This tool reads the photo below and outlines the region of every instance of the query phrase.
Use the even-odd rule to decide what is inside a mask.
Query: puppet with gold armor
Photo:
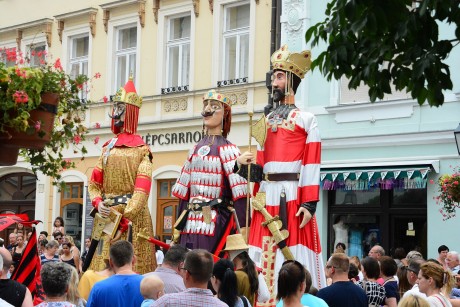
[[[290,52],[285,44],[271,56],[271,60],[273,68],[272,91],[274,102],[279,105],[267,116],[265,127],[266,137],[264,144],[258,146],[257,156],[250,152],[244,153],[237,159],[242,171],[252,161],[251,171],[262,175],[257,180],[253,191],[258,193],[253,202],[261,198],[265,209],[271,217],[279,216],[282,223],[282,228],[288,236],[283,238],[282,242],[275,241],[274,235],[267,226],[267,218],[259,211],[253,210],[249,239],[249,254],[258,267],[263,269],[269,288],[273,289],[277,274],[287,254],[304,265],[311,273],[314,288],[326,287],[317,222],[314,215],[319,197],[321,142],[316,117],[311,113],[301,110],[295,106],[295,93],[299,84],[310,68],[311,60],[310,50],[299,53]],[[277,304],[273,296],[267,304],[267,306]],[[291,252],[283,251],[287,247]]]
[[[133,234],[137,234],[141,229],[146,228],[149,236],[153,236],[152,222],[147,202],[150,192],[152,176],[152,152],[137,133],[139,110],[142,104],[142,97],[138,96],[131,76],[124,88],[120,88],[115,95],[111,129],[115,135],[112,139],[103,145],[102,153],[93,171],[89,186],[89,192],[93,205],[102,216],[107,216],[112,209],[122,213],[122,219],[115,239],[127,240],[127,231],[129,222],[131,222]],[[133,244],[136,261],[134,267],[135,272],[142,274],[153,271],[156,266],[156,259],[153,253],[153,246],[147,241],[133,240]],[[104,259],[108,259],[108,251],[111,243],[114,239],[105,234],[101,240],[102,248],[102,253],[95,255],[91,263],[91,268],[95,270],[101,270],[105,268]]]
[[[203,127],[205,134],[195,147],[191,150],[179,177],[172,190],[172,194],[180,200],[178,213],[179,217],[175,225],[175,242],[191,249],[205,249],[216,255],[223,249],[228,235],[234,233],[239,225],[244,226],[246,219],[246,201],[247,181],[233,172],[236,160],[240,153],[238,147],[228,141],[226,137],[230,130],[231,122],[231,100],[225,95],[211,90],[203,98]]]

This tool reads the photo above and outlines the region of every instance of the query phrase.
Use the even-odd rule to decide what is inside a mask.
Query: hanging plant
[[[452,174],[445,174],[438,179],[437,184],[439,188],[439,195],[434,198],[437,204],[441,206],[440,212],[446,220],[455,216],[457,208],[460,208],[460,171],[458,166],[453,168]],[[432,180],[431,183],[435,183]]]
[[[70,147],[76,154],[80,152],[83,156],[88,152],[82,143],[85,139],[88,131],[83,122],[82,116],[88,108],[90,102],[79,98],[82,91],[89,91],[88,82],[101,76],[98,72],[92,79],[85,75],[79,75],[73,76],[66,74],[61,65],[60,59],[53,60],[44,52],[30,54],[40,61],[40,65],[36,67],[27,67],[30,61],[14,48],[6,49],[0,49],[6,63],[16,63],[9,67],[4,63],[0,61],[0,151],[6,152],[11,151],[19,151],[26,161],[30,163],[33,172],[41,171],[45,175],[52,177],[55,184],[59,182],[62,170],[75,167],[74,163],[64,159],[62,151]],[[0,153],[0,165],[11,165],[16,163],[16,159],[8,161],[3,160]]]

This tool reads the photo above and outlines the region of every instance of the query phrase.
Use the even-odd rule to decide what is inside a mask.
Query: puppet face
[[[125,115],[125,107],[126,109],[125,103],[121,102],[117,102],[114,104],[112,116],[111,117],[114,121],[114,126],[117,127],[123,127]]]
[[[286,72],[278,70],[273,72],[273,78],[272,82],[273,92],[273,99],[275,102],[279,102],[283,100],[286,94],[286,89],[287,79]]]
[[[201,114],[204,120],[204,125],[208,130],[209,133],[212,130],[216,130],[220,131],[222,125],[224,113],[224,109],[221,102],[214,100],[203,100],[203,110]]]

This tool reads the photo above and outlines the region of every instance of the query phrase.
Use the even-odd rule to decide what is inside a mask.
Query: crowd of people
[[[174,245],[164,252],[163,262],[152,272],[141,275],[133,269],[136,260],[132,243],[124,240],[117,241],[111,245],[105,269],[98,271],[91,270],[81,271],[82,254],[59,229],[53,235],[54,239],[46,242],[45,249],[40,256],[42,264],[41,280],[46,300],[37,306],[43,307],[64,306],[102,306],[131,306],[135,307],[158,306],[220,306],[243,307],[256,306],[267,301],[270,297],[265,279],[247,253],[249,248],[241,234],[229,235],[224,249],[225,257],[217,260],[211,253],[202,249],[189,250],[180,245]],[[380,245],[373,246],[366,257],[348,257],[340,243],[326,262],[324,269],[328,285],[317,290],[312,284],[312,273],[297,260],[286,260],[277,273],[276,288],[277,306],[343,307],[376,306],[394,307],[399,306],[460,306],[460,265],[458,253],[443,245],[438,248],[439,258],[425,260],[419,251],[411,251],[401,256],[394,256],[402,251],[399,247],[390,258]],[[8,245],[0,249],[0,264],[2,268],[0,280],[0,306],[33,306],[31,292],[23,285],[9,278],[11,267],[21,258],[17,256],[27,243],[17,239],[22,234],[13,232]],[[37,240],[42,243],[48,236],[43,231]],[[89,247],[89,239],[85,243]]]

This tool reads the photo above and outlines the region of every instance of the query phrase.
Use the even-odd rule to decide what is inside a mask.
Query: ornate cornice
[[[145,4],[146,0],[117,0],[119,1],[115,1],[106,3],[100,5],[103,11],[103,19],[104,29],[107,34],[108,28],[108,22],[110,18],[110,10],[114,9],[115,8],[121,7],[133,4],[138,4],[138,10],[139,20],[141,27],[144,27],[145,23]]]
[[[60,42],[62,43],[62,34],[64,29],[65,23],[66,20],[69,19],[86,15],[89,17],[88,22],[90,28],[91,34],[94,37],[96,33],[96,17],[98,10],[97,8],[91,7],[89,8],[88,8],[63,14],[55,15],[54,17],[56,18],[58,26],[57,29]]]
[[[12,32],[15,31],[16,33],[16,41],[19,48],[22,38],[23,29],[24,30],[36,27],[41,29],[41,31],[45,34],[46,40],[48,47],[51,47],[51,39],[53,19],[48,18],[41,19],[25,23],[15,25],[3,28],[0,28],[0,33]]]

